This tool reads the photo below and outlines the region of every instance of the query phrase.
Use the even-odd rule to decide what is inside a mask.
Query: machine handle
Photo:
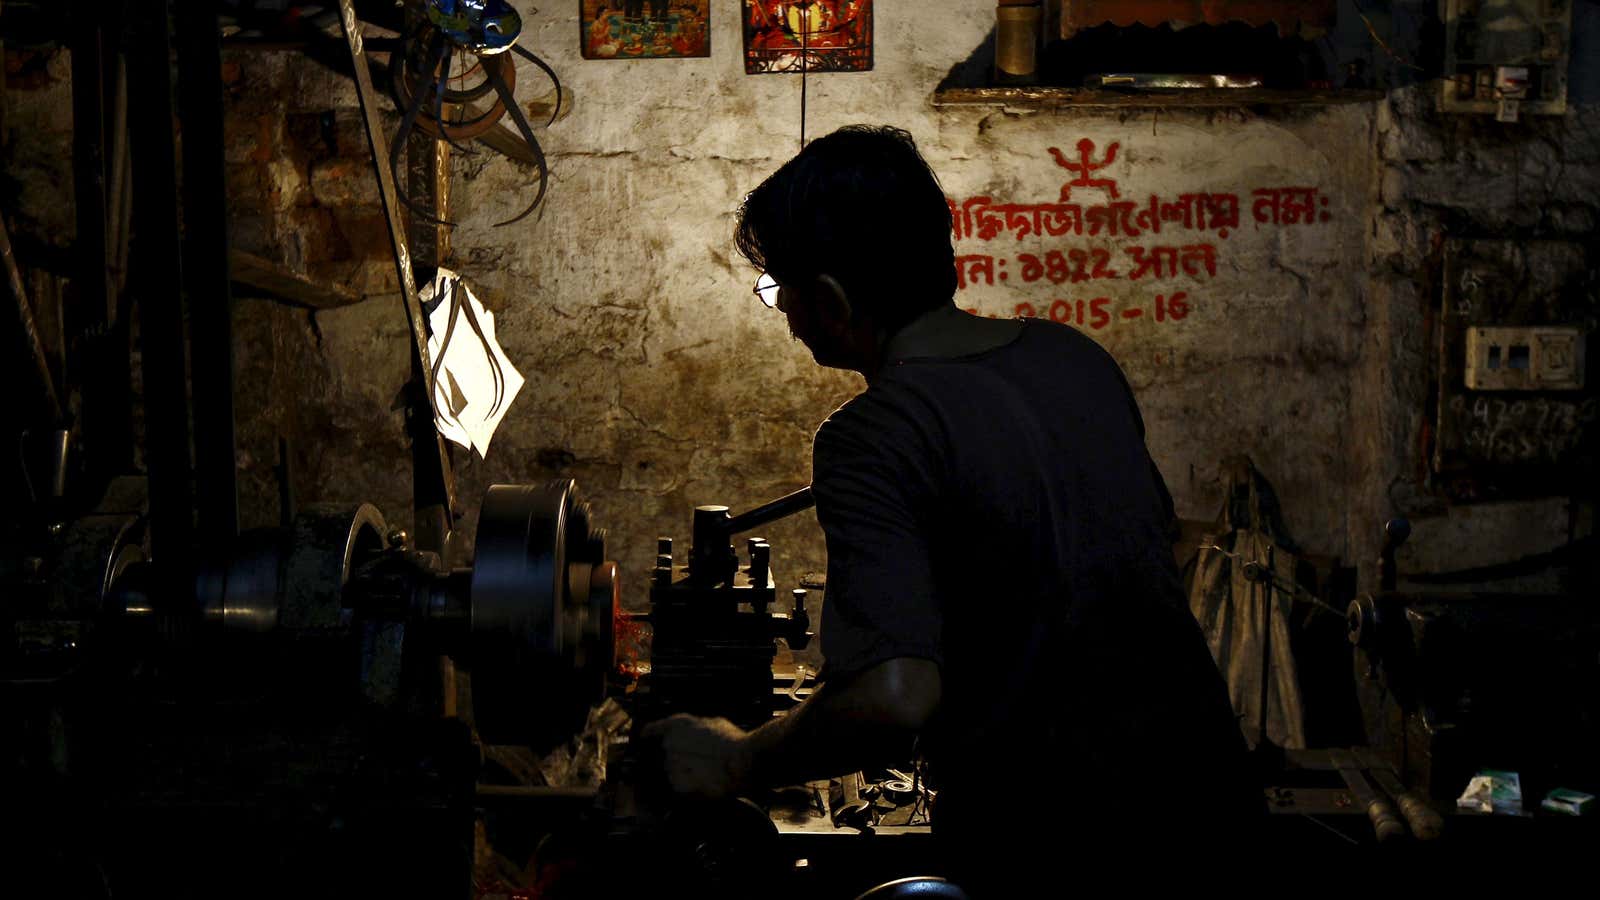
[[[1406,788],[1393,770],[1364,759],[1375,781],[1393,799],[1411,832],[1418,840],[1427,841],[1436,839],[1442,835],[1444,828],[1443,818],[1431,806],[1416,793]]]
[[[753,529],[812,507],[816,504],[810,485],[727,520],[721,524],[721,528],[728,536]]]
[[[1332,750],[1329,754],[1330,760],[1365,811],[1374,826],[1377,840],[1383,843],[1405,838],[1408,832],[1404,822],[1386,796],[1374,788],[1364,775],[1353,754],[1344,750]]]
[[[1375,796],[1367,802],[1366,812],[1374,827],[1378,842],[1384,843],[1406,837],[1408,833],[1406,825],[1391,803],[1385,797]]]
[[[1434,840],[1442,835],[1444,827],[1441,815],[1414,793],[1404,792],[1396,798],[1401,812],[1417,840]]]
[[[1394,591],[1397,585],[1396,550],[1409,539],[1412,530],[1409,521],[1404,518],[1398,517],[1388,521],[1384,528],[1384,541],[1380,556],[1378,570],[1381,591]]]

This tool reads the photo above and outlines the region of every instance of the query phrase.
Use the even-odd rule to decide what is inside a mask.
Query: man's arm
[[[667,777],[676,792],[715,797],[842,774],[875,764],[894,764],[910,758],[914,741],[939,705],[942,688],[938,664],[917,657],[898,657],[881,662],[844,681],[826,683],[792,712],[748,733],[724,719],[706,719],[681,714],[647,726],[643,735],[661,741]]]
[[[915,739],[941,702],[942,618],[922,507],[937,493],[932,487],[937,455],[927,444],[927,429],[905,411],[917,402],[882,385],[842,406],[819,428],[814,442],[812,486],[828,557],[827,593],[822,609],[821,650],[834,676],[792,713],[747,733],[725,720],[676,716],[648,727],[643,735],[661,740],[670,782],[677,792],[716,797],[851,772],[874,763],[901,763],[910,757]]]

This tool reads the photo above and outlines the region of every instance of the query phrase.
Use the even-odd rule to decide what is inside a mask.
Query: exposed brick
[[[377,183],[371,160],[346,157],[339,157],[312,162],[310,173],[311,194],[319,204],[331,206],[375,206],[379,199]]]

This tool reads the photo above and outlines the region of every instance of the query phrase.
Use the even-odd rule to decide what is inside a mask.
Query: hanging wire
[[[802,15],[801,20],[801,78],[802,84],[801,99],[800,148],[803,152],[806,140],[807,90],[808,52],[808,35],[811,28],[811,13],[810,3],[801,6]]]
[[[1328,831],[1348,843],[1354,845],[1359,845],[1359,842],[1330,825],[1322,821],[1316,816],[1309,813],[1302,812],[1299,814],[1306,819]]]
[[[1423,67],[1414,63],[1400,55],[1388,45],[1378,33],[1359,0],[1353,0],[1358,16],[1362,19],[1371,38],[1383,52],[1399,64],[1420,72],[1426,71]]]

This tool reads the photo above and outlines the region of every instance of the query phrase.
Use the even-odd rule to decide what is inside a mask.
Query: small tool
[[[832,818],[835,827],[849,827],[866,828],[871,826],[873,817],[873,803],[862,799],[860,791],[860,772],[854,772],[840,778],[841,799],[833,805]]]

